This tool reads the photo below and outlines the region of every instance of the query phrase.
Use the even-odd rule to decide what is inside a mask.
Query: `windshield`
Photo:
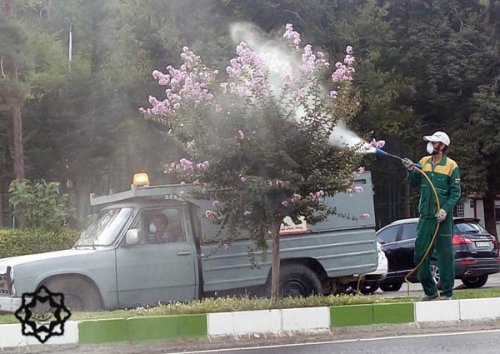
[[[133,212],[133,208],[117,208],[113,209],[107,209],[100,212],[100,213],[80,235],[80,237],[75,246],[90,246],[101,245],[99,246],[111,245],[118,235]]]
[[[476,223],[459,223],[455,225],[455,232],[458,233],[471,233],[482,234],[486,234],[488,233],[480,224]]]

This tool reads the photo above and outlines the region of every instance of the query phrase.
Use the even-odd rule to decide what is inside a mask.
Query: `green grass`
[[[368,296],[352,295],[338,295],[334,296],[315,296],[307,298],[287,298],[281,299],[277,304],[272,304],[270,300],[266,298],[233,297],[221,298],[209,298],[188,302],[180,302],[152,307],[142,307],[131,309],[95,312],[76,312],[72,314],[70,320],[78,320],[112,318],[127,318],[139,316],[156,316],[182,314],[195,314],[220,312],[256,310],[275,308],[284,308],[329,306],[383,303],[389,303],[412,302],[418,301],[421,297],[384,297],[377,295]],[[477,298],[500,297],[500,289],[469,289],[465,290],[459,290],[454,292],[454,299],[466,299]],[[12,323],[16,323],[17,319],[12,315],[0,315],[0,324]]]

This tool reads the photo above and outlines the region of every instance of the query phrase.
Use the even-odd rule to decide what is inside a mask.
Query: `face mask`
[[[149,228],[150,232],[154,233],[158,230],[157,229],[154,223],[151,223],[149,226]]]
[[[428,142],[426,148],[426,149],[429,154],[434,154],[438,152],[436,151],[435,151],[433,146],[431,142]]]

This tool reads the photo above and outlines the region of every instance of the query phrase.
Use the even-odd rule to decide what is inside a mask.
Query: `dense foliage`
[[[63,250],[71,248],[74,244],[78,236],[77,232],[73,230],[65,228],[61,228],[56,230],[30,229],[0,229],[0,259],[4,258],[31,254]]]
[[[462,168],[465,191],[485,196],[486,222],[490,232],[495,230],[494,198],[500,186],[498,171],[500,144],[498,121],[500,0],[368,0],[312,1],[284,0],[164,1],[2,0],[0,4],[0,57],[16,59],[20,82],[14,82],[7,66],[0,74],[0,136],[1,192],[5,194],[13,177],[15,155],[12,146],[12,127],[8,124],[13,102],[21,100],[26,178],[61,182],[69,196],[78,220],[83,220],[88,212],[88,196],[90,192],[104,193],[129,187],[131,173],[141,170],[149,172],[155,184],[171,181],[171,175],[163,173],[163,163],[183,158],[184,150],[168,137],[168,127],[158,122],[142,120],[136,108],[147,105],[148,93],[158,96],[163,91],[147,77],[152,69],[181,64],[177,49],[187,45],[196,53],[202,53],[207,67],[221,67],[231,53],[233,44],[229,38],[229,24],[239,20],[253,22],[271,35],[281,33],[285,23],[293,23],[304,39],[322,49],[328,58],[340,58],[348,44],[356,48],[357,66],[353,83],[361,98],[358,114],[350,126],[363,135],[373,131],[373,136],[387,141],[387,150],[416,160],[425,153],[421,136],[438,129],[447,131],[453,140],[450,152]],[[374,175],[377,218],[379,227],[399,217],[414,215],[416,197],[406,189],[401,176],[401,167],[395,162],[370,160],[365,163]],[[70,27],[72,31],[72,57],[68,62],[68,44]],[[6,16],[5,6],[8,2],[14,6],[11,16]]]

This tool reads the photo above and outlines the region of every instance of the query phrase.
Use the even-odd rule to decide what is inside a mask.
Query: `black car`
[[[495,237],[488,233],[479,223],[479,219],[469,218],[454,218],[454,233],[452,241],[455,251],[455,278],[460,279],[467,288],[479,288],[487,282],[489,274],[500,272],[500,262],[499,253]],[[415,267],[414,256],[416,229],[418,218],[410,218],[396,221],[377,231],[378,240],[383,246],[388,262],[388,274],[380,286],[383,291],[398,291],[404,282],[405,276]],[[433,255],[431,261],[431,269],[434,279],[439,286],[439,270],[436,259]],[[413,282],[417,282],[416,273],[408,279]]]

